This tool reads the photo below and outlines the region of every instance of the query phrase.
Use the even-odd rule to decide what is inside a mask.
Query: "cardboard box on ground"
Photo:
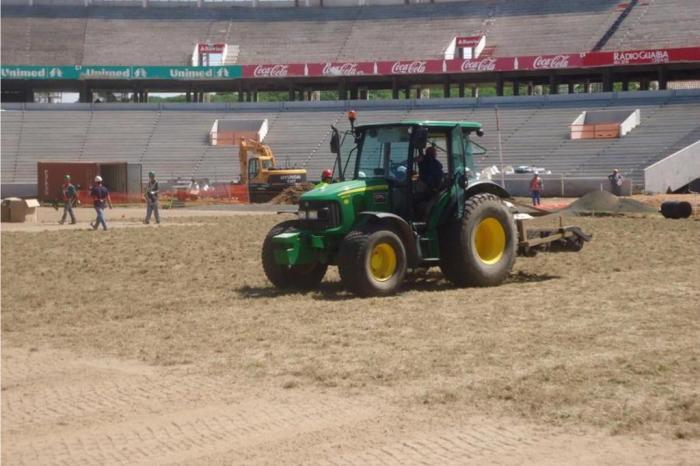
[[[37,208],[41,204],[35,199],[8,198],[1,201],[1,221],[5,222],[22,223],[27,222],[38,223]]]

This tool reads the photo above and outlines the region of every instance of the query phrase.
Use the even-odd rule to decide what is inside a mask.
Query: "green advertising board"
[[[89,65],[79,66],[36,66],[14,65],[1,65],[0,70],[0,79],[37,80],[98,80],[102,79],[117,80],[147,80],[151,79],[168,80],[202,80],[233,79],[242,77],[242,69],[240,65],[228,66],[197,67],[179,66],[106,66]]]

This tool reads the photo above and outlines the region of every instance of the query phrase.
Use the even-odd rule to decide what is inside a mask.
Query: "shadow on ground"
[[[273,286],[259,286],[255,287],[245,286],[235,289],[241,298],[252,299],[266,299],[284,296],[307,296],[317,300],[335,301],[358,298],[351,293],[344,289],[341,282],[337,281],[329,282],[325,281],[319,284],[317,288],[313,290],[278,289]],[[454,285],[445,279],[440,272],[434,271],[414,272],[407,274],[404,284],[401,288],[401,292],[415,291],[426,292],[436,292],[457,289]],[[504,284],[517,283],[532,283],[548,281],[561,278],[555,275],[531,273],[519,271],[510,275]]]

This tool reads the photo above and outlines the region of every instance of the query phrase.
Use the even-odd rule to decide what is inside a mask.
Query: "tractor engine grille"
[[[300,204],[298,214],[301,228],[316,231],[337,227],[341,224],[341,218],[340,207],[338,203],[333,201],[304,201]]]

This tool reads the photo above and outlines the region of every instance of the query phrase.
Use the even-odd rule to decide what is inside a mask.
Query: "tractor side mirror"
[[[464,173],[460,173],[462,174],[459,174],[457,179],[457,183],[460,188],[465,189],[467,186],[467,177]]]
[[[428,141],[428,129],[419,127],[415,130],[413,134],[414,141],[414,147],[417,149],[422,150],[426,148]]]
[[[484,136],[484,132],[483,129],[480,128],[476,130],[476,133],[478,137],[482,137]]]
[[[340,138],[338,130],[334,127],[332,125],[332,133],[330,141],[330,149],[331,153],[338,154],[340,151]]]

